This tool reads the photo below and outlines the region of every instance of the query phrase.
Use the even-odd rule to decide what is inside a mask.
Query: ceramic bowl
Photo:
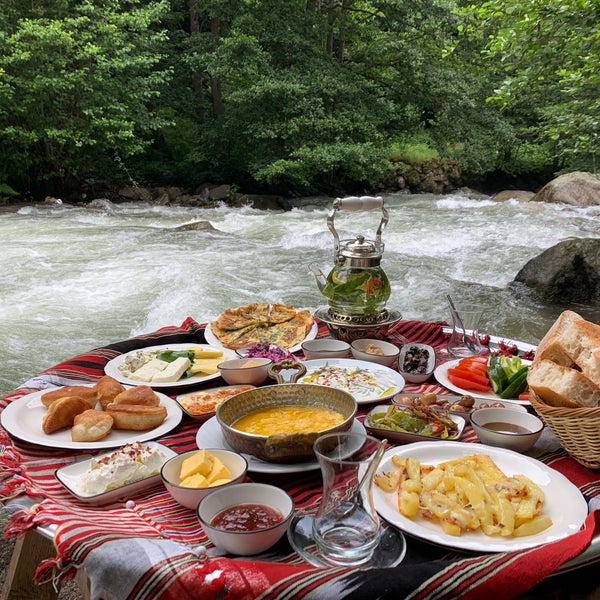
[[[203,529],[210,541],[218,548],[232,554],[245,556],[258,554],[267,550],[279,541],[286,532],[294,513],[294,500],[283,490],[273,485],[258,483],[241,483],[213,491],[204,497],[197,507],[197,514]],[[279,522],[272,526],[266,528],[249,531],[232,531],[219,528],[211,525],[212,519],[227,508],[237,506],[242,504],[256,504],[269,507],[279,512],[282,518]]]
[[[326,358],[345,358],[350,356],[350,344],[344,341],[340,340],[325,338],[327,339],[319,339],[307,340],[301,344],[301,348],[307,360]]]
[[[479,439],[484,444],[504,448],[520,452],[524,452],[531,448],[539,438],[544,427],[543,422],[536,416],[528,412],[523,412],[506,408],[482,408],[474,410],[471,414],[471,424]]]
[[[413,343],[408,342],[402,347],[399,354],[398,363],[398,370],[407,382],[414,383],[422,383],[429,379],[435,370],[436,362],[436,357],[434,348],[427,344]]]
[[[396,345],[385,341],[373,338],[365,338],[356,340],[351,343],[351,352],[353,357],[358,360],[367,361],[372,362],[390,367],[394,367],[397,363],[400,350]]]
[[[284,383],[254,389],[236,395],[226,400],[217,407],[216,418],[220,426],[224,440],[231,448],[240,453],[248,454],[264,461],[278,463],[292,463],[315,459],[313,443],[320,434],[351,429],[357,409],[357,403],[354,397],[346,391],[332,387],[320,385],[296,383]],[[275,435],[268,436],[245,432],[235,428],[234,423],[243,416],[260,409],[290,406],[310,406],[329,409],[341,413],[344,419],[338,426],[321,429],[315,424],[316,431],[307,433],[291,433],[283,428]]]
[[[268,358],[263,358],[257,357],[255,358],[243,358],[227,360],[217,365],[221,376],[228,384],[233,385],[245,384],[257,386],[265,382],[268,376],[268,369],[273,361]]]
[[[215,487],[195,488],[181,486],[179,477],[181,466],[184,460],[199,451],[193,450],[179,454],[169,460],[163,465],[160,475],[165,487],[172,497],[180,504],[188,508],[195,510],[202,499],[211,491],[228,489],[233,485],[243,481],[247,473],[248,463],[244,457],[234,452],[222,449],[211,448],[207,450],[210,454],[219,458],[230,471],[232,478],[230,482]]]

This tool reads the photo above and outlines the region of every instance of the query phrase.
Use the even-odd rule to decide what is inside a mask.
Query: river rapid
[[[0,287],[2,295],[0,306],[0,397],[55,363],[101,345],[183,321],[188,315],[205,323],[227,308],[256,301],[280,302],[315,309],[325,303],[308,268],[314,262],[327,274],[333,265],[333,237],[325,224],[333,198],[301,198],[298,208],[286,212],[229,207],[197,208],[130,203],[115,205],[111,211],[81,206],[38,205],[0,209]],[[487,196],[468,192],[445,195],[384,195],[390,220],[382,235],[385,246],[382,265],[393,287],[388,307],[400,311],[405,319],[450,320],[445,294],[483,303],[488,307],[480,329],[490,334],[537,343],[563,308],[571,308],[598,322],[599,310],[544,304],[524,287],[510,285],[523,264],[567,237],[597,237],[598,206],[582,208],[556,204],[495,202]],[[359,213],[337,212],[334,223],[342,240],[361,234],[373,240],[381,218],[381,210]],[[209,221],[216,231],[185,230],[179,227],[198,221]]]

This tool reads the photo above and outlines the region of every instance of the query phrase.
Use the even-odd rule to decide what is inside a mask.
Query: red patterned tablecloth
[[[176,504],[160,484],[130,497],[97,507],[79,502],[55,479],[55,470],[80,458],[82,452],[34,446],[11,439],[6,431],[0,428],[0,442],[7,447],[0,457],[0,495],[4,498],[29,498],[31,503],[13,513],[6,533],[16,536],[36,527],[53,533],[58,556],[40,565],[37,576],[40,580],[73,576],[75,569],[83,567],[90,578],[92,598],[144,599],[249,598],[355,598],[376,597],[447,598],[483,598],[502,590],[503,599],[518,596],[586,550],[600,534],[600,510],[591,511],[581,531],[565,539],[525,551],[488,554],[461,553],[407,537],[408,552],[400,566],[386,569],[318,568],[307,564],[294,552],[285,539],[265,555],[249,558],[210,556],[210,547],[193,511]],[[170,327],[90,351],[46,370],[0,400],[0,411],[11,402],[40,388],[72,382],[93,382],[102,375],[106,362],[129,350],[160,344],[205,342],[203,325],[188,317],[180,327]],[[298,509],[317,507],[321,491],[321,472],[312,471],[293,475],[249,473],[249,479],[278,484],[293,496]],[[581,491],[587,501],[600,496],[600,474],[580,465],[559,448],[536,457],[568,477]],[[387,333],[389,341],[425,342],[440,350],[448,340],[442,324],[402,320]],[[158,440],[178,452],[196,448],[197,421],[185,418],[177,428]],[[406,391],[446,391],[431,380],[423,386],[407,386]],[[477,442],[475,434],[468,427],[462,441]],[[321,323],[318,336],[328,336],[327,327]]]

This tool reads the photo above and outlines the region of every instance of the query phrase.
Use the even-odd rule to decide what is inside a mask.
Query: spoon
[[[449,303],[452,314],[453,317],[462,331],[463,337],[465,343],[469,349],[474,354],[479,354],[480,350],[470,338],[467,333],[461,318],[450,295],[447,293],[447,299]]]

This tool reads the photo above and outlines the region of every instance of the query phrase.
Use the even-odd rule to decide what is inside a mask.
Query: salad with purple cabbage
[[[276,345],[271,344],[267,342],[260,342],[251,346],[237,350],[236,353],[245,358],[254,358],[259,357],[270,358],[275,363],[285,360],[293,360],[297,362],[298,358],[290,352]]]

